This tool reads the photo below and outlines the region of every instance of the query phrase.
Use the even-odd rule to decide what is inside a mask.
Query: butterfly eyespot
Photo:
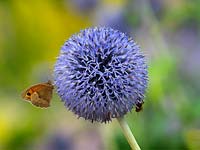
[[[30,96],[31,96],[31,92],[30,94],[29,92],[25,95]]]

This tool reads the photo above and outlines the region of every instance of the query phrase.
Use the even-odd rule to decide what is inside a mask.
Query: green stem
[[[119,123],[126,138],[132,150],[141,150],[138,144],[137,143],[137,142],[130,129],[127,123],[123,117],[121,118],[117,118],[117,119]]]

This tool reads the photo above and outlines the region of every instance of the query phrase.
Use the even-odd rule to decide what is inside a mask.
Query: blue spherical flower
[[[73,36],[67,41],[61,49],[60,55],[57,60],[54,71],[55,73],[55,84],[58,93],[67,108],[79,116],[84,118],[87,120],[105,122],[109,121],[113,118],[121,117],[131,110],[135,106],[142,106],[145,91],[147,86],[147,66],[145,63],[144,56],[141,54],[139,46],[135,43],[133,39],[129,37],[120,31],[105,27],[96,27],[94,28],[90,28],[83,30],[78,34]]]

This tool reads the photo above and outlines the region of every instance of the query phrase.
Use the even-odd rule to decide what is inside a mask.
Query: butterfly
[[[46,108],[50,106],[50,102],[52,98],[52,95],[54,87],[52,84],[53,83],[49,80],[48,82],[42,83],[37,84],[30,87],[21,94],[21,97],[26,100],[30,102],[35,106],[43,108]]]

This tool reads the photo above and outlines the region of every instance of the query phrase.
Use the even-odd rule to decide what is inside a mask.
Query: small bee
[[[143,106],[144,102],[136,101],[139,103],[136,103],[135,111],[137,112],[141,112],[139,111],[143,110],[142,104]]]

